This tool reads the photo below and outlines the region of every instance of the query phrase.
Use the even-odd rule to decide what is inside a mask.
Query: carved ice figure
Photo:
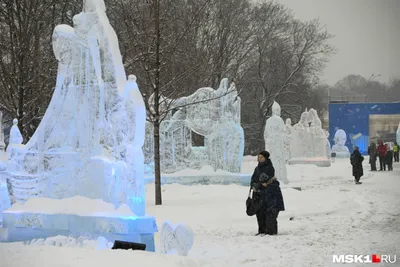
[[[272,108],[272,115],[266,122],[264,133],[264,137],[266,149],[270,153],[270,157],[275,169],[275,175],[277,179],[285,183],[285,184],[289,183],[287,178],[286,161],[285,149],[286,133],[286,129],[285,124],[282,118],[280,117],[281,113],[281,109],[279,104],[274,101]]]
[[[286,155],[285,154],[286,162],[291,158],[291,146],[293,142],[293,137],[294,131],[291,120],[292,119],[288,118],[287,117],[285,125],[286,139],[284,144],[285,150],[284,148]]]
[[[334,138],[334,143],[335,143],[332,147],[332,152],[335,152],[337,157],[348,157],[351,155],[347,146],[345,146],[347,140],[347,136],[345,131],[341,129],[340,129],[336,131]]]
[[[11,173],[12,186],[18,189],[14,192],[23,192],[16,197],[19,202],[33,196],[43,196],[53,198],[62,198],[78,195],[94,198],[100,198],[117,206],[126,202],[136,215],[144,215],[144,161],[142,149],[145,131],[145,106],[134,75],[127,81],[116,35],[107,18],[103,0],[84,0],[83,12],[73,17],[74,28],[67,25],[58,25],[53,32],[53,48],[55,56],[59,62],[56,87],[50,104],[38,128],[25,147],[21,148],[13,162],[17,171],[11,168],[7,170]],[[32,190],[19,188],[21,179],[27,182],[32,181]]]
[[[161,253],[168,253],[172,254],[175,252],[182,256],[187,256],[189,251],[192,247],[194,242],[194,234],[191,228],[184,224],[180,224],[175,227],[169,222],[167,221],[163,223],[160,235]]]
[[[311,153],[313,157],[327,157],[328,153],[326,143],[327,145],[327,138],[322,126],[321,120],[319,119],[317,111],[313,109],[310,109],[309,114],[310,124],[310,130],[312,141],[311,140],[312,147],[309,149],[311,149]]]
[[[330,133],[328,133],[330,132],[325,130],[326,142],[326,149],[327,157],[330,158],[331,158],[331,144],[329,140]]]
[[[22,134],[21,133],[18,127],[18,121],[17,119],[13,119],[13,125],[10,130],[9,140],[9,144],[22,144],[23,140]]]
[[[219,88],[215,90],[209,87],[201,88],[191,95],[174,100],[165,99],[172,104],[170,108],[172,111],[167,114],[167,119],[162,122],[160,126],[160,142],[161,164],[165,172],[172,172],[184,168],[200,168],[206,165],[211,165],[215,170],[220,169],[232,172],[240,172],[244,149],[244,133],[240,123],[240,99],[234,84],[229,85],[228,79],[223,79],[220,84]],[[151,148],[152,144],[146,143],[145,147]],[[148,138],[145,142],[153,142],[152,138]],[[146,158],[150,158],[154,155],[146,155]],[[146,149],[147,152],[152,149]]]
[[[311,152],[310,149],[312,145],[311,143],[312,141],[310,133],[309,117],[310,117],[309,113],[306,109],[306,111],[302,113],[299,122],[293,126],[293,130],[291,148],[291,158],[302,158],[311,156]]]

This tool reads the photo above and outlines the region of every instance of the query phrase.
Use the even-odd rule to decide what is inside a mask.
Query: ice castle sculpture
[[[332,147],[332,152],[336,153],[336,157],[345,158],[346,158],[350,157],[350,153],[348,147],[345,145],[347,141],[347,135],[345,131],[341,129],[338,129],[335,134],[334,137],[334,144]]]
[[[63,25],[56,26],[53,35],[53,48],[55,56],[59,62],[56,86],[49,106],[36,132],[24,147],[15,148],[7,169],[12,188],[12,193],[18,202],[25,202],[29,197],[40,196],[59,199],[77,195],[102,199],[117,206],[123,203],[128,204],[135,215],[145,215],[144,192],[144,174],[142,145],[144,141],[145,113],[144,103],[133,75],[127,80],[119,48],[117,37],[106,16],[104,2],[100,0],[84,0],[84,11],[73,18],[74,27]],[[20,144],[22,140],[16,129],[11,128],[10,144]],[[29,181],[33,181],[28,188]]]
[[[17,202],[24,202],[28,199],[39,196],[54,199],[64,199],[78,195],[92,199],[100,199],[117,207],[126,204],[131,210],[134,217],[120,218],[67,215],[23,214],[3,212],[3,224],[8,230],[7,241],[19,241],[34,235],[42,236],[56,233],[65,235],[94,234],[111,235],[122,240],[146,243],[149,250],[154,250],[154,234],[157,230],[154,218],[145,214],[144,157],[142,147],[144,142],[146,113],[143,99],[136,82],[136,76],[130,75],[127,81],[116,34],[108,21],[104,0],[83,0],[83,11],[73,17],[73,27],[66,25],[57,25],[52,36],[54,54],[59,63],[55,90],[49,106],[37,130],[26,145],[19,147],[15,146],[6,171],[11,187],[10,193]],[[20,138],[16,135],[9,142],[20,143]],[[39,231],[31,232],[32,222]]]
[[[215,170],[219,169],[234,172],[240,172],[244,149],[244,133],[240,123],[240,99],[234,84],[228,85],[228,79],[223,79],[220,84],[217,90],[207,87],[199,89],[190,96],[184,97],[171,101],[172,105],[171,111],[160,125],[160,144],[161,164],[164,172],[174,172],[186,168],[198,169],[206,165],[212,166]],[[146,133],[152,136],[147,137],[145,147],[147,167],[151,165],[153,161],[153,151],[152,126],[149,122],[146,126]]]
[[[301,114],[299,122],[295,125],[293,127],[290,149],[291,157],[289,164],[313,164],[326,167],[331,165],[329,142],[326,134],[322,127],[321,121],[316,110],[310,109],[309,111],[305,111]]]
[[[286,161],[288,157],[285,148],[285,144],[287,140],[286,126],[282,118],[280,117],[281,113],[281,108],[279,104],[274,101],[272,108],[272,115],[266,122],[264,133],[265,146],[266,150],[270,153],[270,157],[275,169],[275,175],[279,181],[281,181],[286,184],[290,183],[287,177]]]

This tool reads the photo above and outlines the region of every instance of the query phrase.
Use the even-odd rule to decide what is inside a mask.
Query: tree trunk
[[[160,158],[160,147],[159,122],[155,120],[154,125],[154,152],[155,172],[155,201],[156,205],[162,205],[161,181],[161,177]]]
[[[265,118],[261,118],[261,120],[259,134],[260,137],[259,138],[258,144],[260,149],[259,151],[261,151],[265,150],[265,145],[264,134],[266,122],[266,119]]]
[[[154,0],[154,12],[156,40],[155,54],[156,58],[155,63],[155,73],[154,96],[155,115],[154,126],[154,140],[155,180],[155,199],[156,205],[162,205],[161,180],[160,157],[160,141],[159,137],[160,115],[160,73],[161,69],[160,48],[161,43],[160,22],[160,4],[159,0]]]

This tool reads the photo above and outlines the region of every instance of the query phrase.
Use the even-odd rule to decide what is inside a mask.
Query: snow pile
[[[19,203],[15,203],[12,207],[5,211],[8,213],[19,213],[24,212],[31,213],[54,214],[70,214],[82,216],[93,216],[114,217],[135,216],[127,205],[123,204],[116,210],[112,203],[107,203],[99,199],[91,199],[80,196],[76,196],[70,198],[60,199],[38,198],[32,198],[23,204]]]
[[[89,248],[96,249],[100,250],[109,249],[113,246],[113,243],[108,241],[105,237],[100,237],[96,240],[86,239],[85,237],[81,237],[77,238],[64,236],[54,236],[56,237],[51,237],[44,239],[35,239],[29,242],[24,243],[27,245],[38,246],[45,246],[68,247],[74,247]]]

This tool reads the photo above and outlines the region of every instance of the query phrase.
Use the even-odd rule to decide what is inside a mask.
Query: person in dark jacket
[[[362,163],[364,159],[364,158],[359,151],[359,150],[358,146],[355,146],[354,149],[353,153],[351,154],[350,161],[351,162],[353,175],[355,179],[355,184],[362,184],[360,181],[360,179],[363,175],[363,168]]]
[[[275,177],[275,170],[272,163],[270,159],[270,155],[268,151],[261,151],[258,156],[258,165],[255,169],[253,174],[251,178],[251,187],[253,190],[253,197],[254,201],[261,201],[261,197],[260,193],[261,187],[260,178],[261,174],[265,174],[269,177]],[[266,215],[264,209],[260,209],[256,214],[258,225],[258,233],[255,235],[265,234],[265,225]]]
[[[387,165],[387,170],[389,171],[393,171],[393,151],[391,147],[387,144],[385,144],[387,148],[387,151],[385,157],[385,165]]]
[[[375,142],[371,142],[370,146],[368,148],[369,162],[371,167],[371,171],[377,171],[376,164],[377,159],[378,155],[377,147],[376,146]]]
[[[282,192],[281,193],[280,185],[279,181],[277,181],[276,177],[269,177],[263,173],[260,177],[260,182],[262,186],[260,191],[261,197],[261,205],[260,209],[262,209],[265,215],[265,223],[262,230],[263,233],[269,235],[278,235],[278,224],[277,219],[280,211],[284,211],[285,210]]]

